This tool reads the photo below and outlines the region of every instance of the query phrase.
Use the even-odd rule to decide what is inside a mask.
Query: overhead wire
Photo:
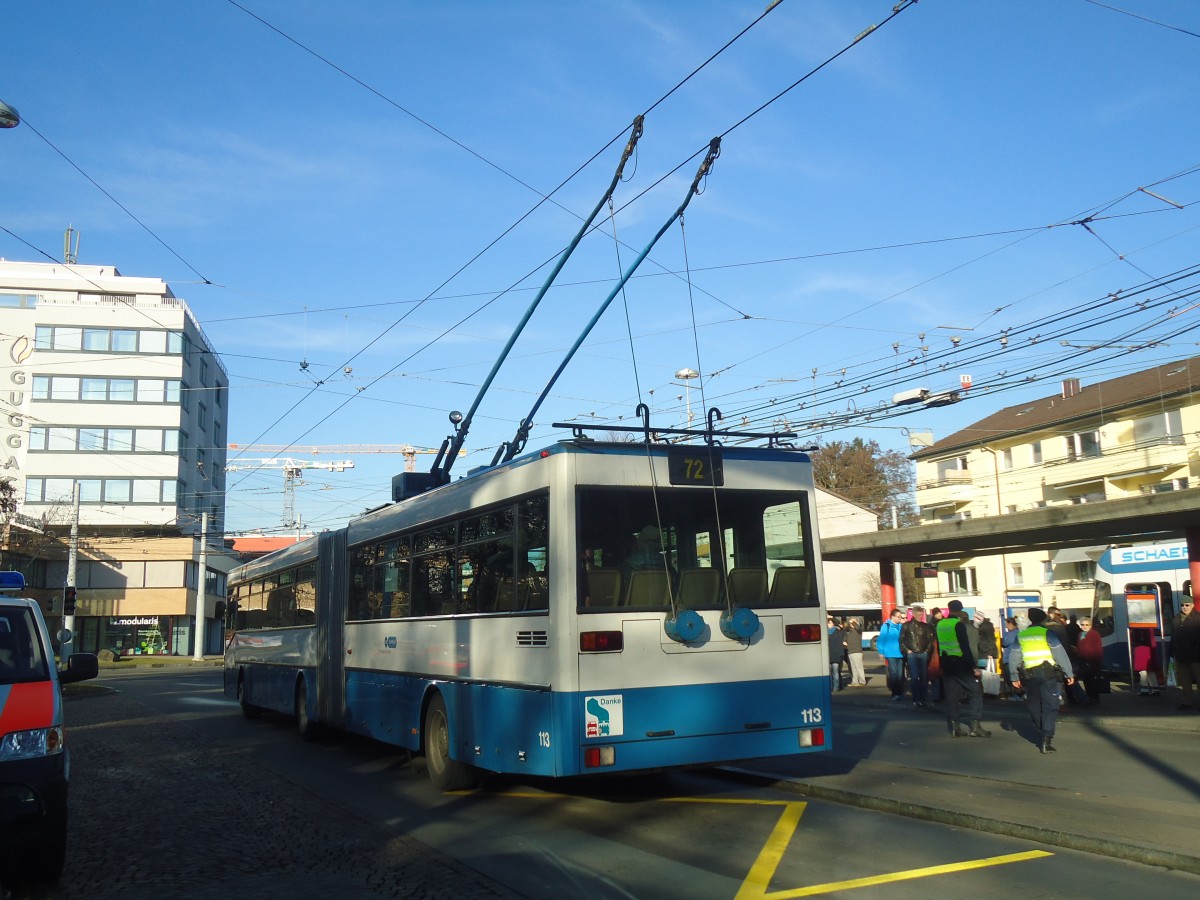
[[[572,180],[624,134],[623,130],[610,140],[548,194],[543,194],[513,176],[516,181],[538,194],[540,199],[535,205],[496,237],[402,316],[369,342],[343,364],[342,369],[376,343],[488,251],[563,187]],[[261,17],[251,12],[235,0],[228,0],[231,4],[257,20],[278,34],[404,113],[411,116],[458,146],[507,175],[509,173],[398,104],[386,95],[295,39]],[[690,80],[775,8],[779,4],[772,4],[721,48],[693,70],[648,108],[653,109]],[[254,441],[260,440],[310,397],[323,382],[319,381],[309,391],[261,431]],[[303,434],[308,434],[330,417],[326,416]],[[395,371],[403,362],[388,371]],[[438,337],[448,334],[448,330]],[[294,440],[300,441],[304,435]]]

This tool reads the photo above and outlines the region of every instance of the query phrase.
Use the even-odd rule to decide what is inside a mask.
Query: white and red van
[[[65,738],[61,684],[93,678],[99,673],[96,655],[80,653],[70,655],[67,669],[59,673],[46,624],[37,601],[5,595],[24,590],[24,579],[19,572],[0,572],[0,885],[15,881],[55,882],[65,865],[67,830],[67,795],[70,767]]]

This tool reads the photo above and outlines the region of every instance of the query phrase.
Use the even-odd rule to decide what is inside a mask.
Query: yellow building
[[[1069,377],[1053,396],[1009,406],[911,455],[916,467],[916,499],[923,523],[1011,514],[1026,510],[1185,489],[1200,479],[1200,356],[1090,385]],[[1091,609],[1095,561],[1109,545],[1052,549],[939,561],[937,577],[925,580],[929,599],[958,597],[967,605],[993,611],[1007,607],[1010,594],[1039,595],[1041,606],[1056,605],[1065,611]],[[1116,533],[1110,543],[1129,543]]]

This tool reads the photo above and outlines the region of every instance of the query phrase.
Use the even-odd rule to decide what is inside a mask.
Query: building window
[[[157,402],[178,403],[180,394],[178,380],[115,378],[88,376],[79,377],[73,376],[54,375],[50,376],[35,376],[33,383],[33,400],[100,402]]]
[[[1042,562],[1042,585],[1049,585],[1054,583],[1054,564],[1052,560],[1047,560]]]
[[[1070,504],[1077,505],[1088,503],[1105,501],[1106,497],[1103,490],[1099,490],[1080,495],[1070,497]]]
[[[939,481],[950,481],[955,480],[958,473],[967,471],[968,466],[966,457],[955,457],[936,461],[936,465]]]
[[[1018,562],[1012,562],[1010,565],[1010,576],[1009,581],[1012,586],[1023,586],[1024,582],[1022,564]]]
[[[208,430],[208,410],[207,405],[203,403],[199,403],[197,413],[199,426],[202,432]]]
[[[1073,461],[1098,457],[1101,453],[1100,438],[1097,429],[1092,431],[1082,432],[1067,436],[1067,458]]]
[[[81,504],[97,504],[105,502],[137,503],[159,505],[173,505],[178,492],[177,481],[157,479],[84,479],[31,477],[26,479],[25,503],[71,503],[74,486],[79,485]]]
[[[153,403],[161,403],[165,401],[165,381],[158,379],[139,379],[136,388],[138,402]]]
[[[92,427],[44,426],[33,426],[30,431],[29,442],[29,452],[177,453],[179,440],[178,430],[117,428],[108,429]]]
[[[1000,466],[1003,471],[1011,471],[1013,468],[1013,452],[1011,448],[1001,451]]]
[[[1162,493],[1188,489],[1189,484],[1189,478],[1183,477],[1156,484],[1142,486],[1141,493]]]
[[[1177,409],[1135,420],[1133,424],[1134,430],[1134,440],[1136,444],[1141,445],[1179,442],[1182,432],[1181,411]]]
[[[952,593],[969,593],[974,579],[972,569],[952,569],[947,571],[949,590]]]
[[[142,354],[180,354],[182,350],[182,339],[179,334],[158,329],[140,329],[37,325],[35,329],[35,349],[46,350],[101,353]],[[173,333],[176,339],[170,340]],[[170,348],[173,343],[176,349]]]
[[[1034,465],[1038,465],[1042,464],[1043,458],[1041,441],[1031,444],[1031,463]]]

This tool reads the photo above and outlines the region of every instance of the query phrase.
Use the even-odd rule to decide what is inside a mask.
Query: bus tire
[[[298,680],[295,695],[295,714],[298,733],[303,741],[313,741],[318,737],[319,725],[309,716],[308,707],[307,688],[305,680],[302,676]]]
[[[473,767],[452,759],[449,754],[450,744],[448,718],[444,700],[440,694],[435,694],[427,707],[424,726],[424,740],[427,769],[432,784],[438,791],[445,792],[462,790],[475,786],[477,776]]]
[[[261,708],[248,702],[246,694],[244,675],[239,675],[237,686],[237,698],[244,718],[249,719],[253,719],[258,718],[262,711]]]

